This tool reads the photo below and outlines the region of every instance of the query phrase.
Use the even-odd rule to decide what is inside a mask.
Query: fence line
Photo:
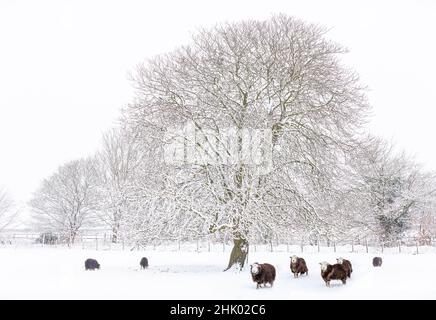
[[[119,236],[116,243],[113,241],[112,236],[106,233],[84,234],[79,235],[74,243],[70,244],[60,241],[60,237],[53,239],[47,239],[46,235],[34,233],[15,233],[13,234],[0,234],[0,246],[38,246],[71,247],[84,249],[103,250],[161,250],[182,251],[187,249],[199,252],[229,252],[232,248],[232,242],[225,239],[215,239],[211,237],[198,238],[190,240],[160,241],[156,240],[145,244],[135,243],[130,242]],[[267,242],[261,242],[259,241],[250,243],[250,251],[259,252],[263,251],[276,252],[298,253],[313,252],[360,252],[371,253],[378,252],[382,253],[387,252],[410,252],[418,254],[429,251],[429,248],[434,248],[436,253],[436,237],[429,238],[423,243],[418,240],[414,237],[406,237],[398,241],[381,241],[372,239],[356,237],[347,241],[336,241],[328,239],[323,240],[309,241],[304,239],[287,239],[286,241],[276,238]]]

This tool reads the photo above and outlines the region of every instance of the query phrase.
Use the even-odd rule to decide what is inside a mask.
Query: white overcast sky
[[[428,0],[393,1],[286,0],[244,1],[238,0],[200,1],[140,1],[40,0],[36,1],[0,0],[0,187],[6,188],[16,201],[25,203],[41,181],[66,161],[92,154],[99,146],[101,134],[116,122],[120,107],[131,101],[133,93],[126,74],[146,57],[169,51],[189,40],[190,35],[198,26],[208,26],[218,22],[239,20],[248,18],[263,19],[280,12],[331,28],[327,36],[350,49],[350,53],[344,58],[344,62],[356,70],[369,88],[368,96],[373,107],[373,116],[370,128],[373,133],[384,136],[412,154],[429,169],[436,169],[436,120],[436,85],[436,1]]]

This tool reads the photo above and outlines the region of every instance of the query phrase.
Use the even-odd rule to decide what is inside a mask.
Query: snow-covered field
[[[228,258],[229,252],[204,252],[168,250],[126,251],[117,250],[108,251],[39,247],[0,247],[0,299],[171,299],[231,299],[436,299],[436,253],[432,251],[420,254],[386,252],[382,253],[316,252],[294,253],[304,257],[308,265],[310,275],[294,279],[289,270],[289,256],[294,252],[278,251],[250,252],[249,263],[258,262],[268,262],[276,266],[277,278],[273,288],[263,288],[256,290],[249,273],[249,268],[241,272],[232,271],[222,272]],[[354,270],[351,280],[344,286],[339,282],[332,281],[332,288],[326,287],[320,276],[319,262],[323,261],[334,262],[339,255],[352,260]],[[96,258],[102,266],[99,271],[84,271],[84,260],[89,257]],[[383,257],[383,266],[379,268],[372,267],[372,258],[375,254]],[[139,270],[139,261],[142,256],[148,257],[150,265],[148,270]]]

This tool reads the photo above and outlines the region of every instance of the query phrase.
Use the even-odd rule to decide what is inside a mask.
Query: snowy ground
[[[249,263],[258,262],[267,262],[276,266],[277,278],[273,288],[263,288],[256,290],[248,269],[242,272],[222,272],[228,258],[229,252],[204,252],[169,250],[123,251],[119,250],[105,251],[41,247],[0,247],[0,299],[189,299],[396,299],[436,299],[436,253],[431,251],[420,254],[386,252],[382,253],[350,252],[318,252],[314,250],[302,254],[295,250],[295,254],[305,257],[310,274],[294,280],[289,269],[289,256],[294,252],[285,250],[270,252],[250,252]],[[354,272],[345,286],[333,280],[331,288],[327,288],[320,276],[319,261],[334,262],[339,255],[352,260]],[[96,258],[103,267],[98,271],[84,271],[84,260],[89,257]],[[372,267],[372,258],[375,254],[383,257],[383,266],[379,268]],[[148,270],[139,270],[139,261],[142,256],[148,257],[150,265]]]

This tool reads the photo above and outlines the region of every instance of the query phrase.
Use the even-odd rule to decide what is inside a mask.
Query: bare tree
[[[371,139],[367,145],[359,150],[353,161],[357,175],[350,175],[354,180],[354,196],[350,197],[355,205],[353,221],[356,221],[377,237],[387,245],[392,244],[396,245],[397,241],[412,227],[414,222],[426,212],[433,204],[436,199],[435,176],[430,172],[426,172],[410,157],[403,152],[399,153],[394,152],[392,145],[380,139]]]
[[[0,231],[4,230],[6,228],[12,224],[17,216],[18,212],[14,203],[10,197],[5,190],[0,189]]]
[[[96,209],[96,176],[94,164],[91,159],[80,159],[68,163],[62,166],[50,177],[44,180],[30,202],[30,205],[40,226],[51,231],[58,232],[70,243],[74,243],[76,237],[80,229],[85,226],[95,222],[94,214]]]
[[[129,195],[132,191],[132,183],[136,169],[140,163],[140,150],[135,143],[135,137],[130,135],[127,131],[120,127],[109,130],[103,135],[103,146],[96,156],[95,161],[98,177],[98,186],[99,198],[98,211],[97,215],[112,231],[112,242],[117,242],[123,220],[130,207],[128,202],[129,200]]]
[[[414,220],[414,224],[415,236],[421,245],[432,245],[432,241],[436,234],[436,215],[435,204],[434,200],[432,203],[421,211],[421,214],[417,215]]]
[[[134,77],[137,93],[135,102],[125,110],[125,121],[146,143],[146,148],[160,157],[161,162],[167,161],[167,166],[155,171],[161,196],[172,200],[175,204],[172,214],[175,225],[166,228],[194,236],[217,232],[228,234],[233,240],[234,245],[227,269],[235,265],[243,267],[248,251],[249,240],[276,232],[287,234],[296,229],[316,232],[332,213],[322,205],[334,192],[335,182],[345,154],[356,147],[355,137],[365,120],[369,108],[357,75],[340,64],[338,57],[347,51],[324,37],[326,29],[280,14],[265,21],[247,21],[217,25],[209,30],[200,30],[193,38],[192,43],[140,65]],[[263,130],[270,133],[257,157],[262,160],[254,164],[245,160],[245,151],[257,143],[245,139],[247,130]],[[176,140],[184,146],[172,154],[182,154],[181,161],[170,163],[163,149]],[[187,123],[192,125],[191,134],[168,134]],[[223,132],[231,132],[231,144]]]

